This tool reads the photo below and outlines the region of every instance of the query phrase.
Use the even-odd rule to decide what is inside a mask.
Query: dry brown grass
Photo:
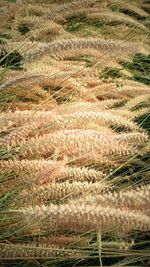
[[[1,107],[0,122],[0,192],[1,198],[0,207],[2,211],[0,225],[0,260],[9,260],[3,265],[7,267],[11,260],[35,260],[33,264],[40,264],[36,259],[50,259],[51,267],[60,264],[59,260],[63,260],[63,267],[72,258],[72,266],[84,259],[96,259],[96,242],[99,244],[99,257],[104,256],[125,257],[129,260],[137,261],[136,256],[142,257],[144,264],[147,264],[147,249],[142,251],[127,242],[133,240],[138,245],[138,232],[141,237],[141,243],[146,241],[143,236],[150,231],[149,209],[149,128],[143,129],[144,121],[149,115],[149,86],[131,79],[133,72],[122,67],[122,61],[131,61],[136,53],[149,54],[148,38],[149,34],[147,4],[142,1],[119,1],[115,0],[99,1],[95,0],[51,1],[27,1],[19,0],[13,3],[0,0],[0,33],[7,44],[1,44],[1,49],[6,49],[8,55],[16,49],[23,57],[22,69],[15,69],[1,65],[1,73],[0,96]],[[109,73],[111,67],[120,69],[119,75],[111,78],[100,78],[105,74]],[[141,116],[146,116],[139,124],[138,120]],[[104,266],[111,263],[104,259]],[[101,243],[99,233],[103,236]],[[128,245],[122,247],[122,242]],[[97,242],[95,232],[99,238]]]

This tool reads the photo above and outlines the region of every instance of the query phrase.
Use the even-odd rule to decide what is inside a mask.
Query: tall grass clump
[[[149,13],[148,4],[144,1],[118,1],[114,0],[100,1],[94,0],[70,1],[66,0],[48,1],[23,0],[9,1],[0,0],[0,161],[0,266],[6,267],[13,266],[118,266],[145,266],[149,265],[150,199],[150,187],[149,183],[150,171],[150,144],[149,140],[150,128],[149,48]]]

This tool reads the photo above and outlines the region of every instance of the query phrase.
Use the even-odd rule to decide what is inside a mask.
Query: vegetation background
[[[0,267],[13,266],[113,266],[150,266],[149,240],[150,222],[149,214],[150,196],[149,178],[150,174],[150,145],[149,141],[150,127],[150,37],[150,1],[138,0],[125,1],[121,0],[54,0],[0,0],[0,188]]]

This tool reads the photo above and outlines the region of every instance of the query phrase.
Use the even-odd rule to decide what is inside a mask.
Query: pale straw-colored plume
[[[37,247],[39,243],[41,247],[48,247],[52,246],[60,248],[77,248],[78,246],[83,247],[88,246],[90,241],[91,241],[91,237],[79,235],[75,235],[69,236],[71,235],[54,234],[50,234],[47,236],[37,236],[33,237],[33,244],[34,242]]]
[[[34,243],[24,244],[14,244],[0,243],[0,259],[12,260],[16,259],[14,260],[34,259],[38,259],[61,258],[63,257],[67,259],[75,258],[79,258],[85,255],[86,254],[78,251],[79,250],[59,249],[59,247],[53,246],[49,247],[42,245],[40,247],[40,244],[36,244],[33,242]]]
[[[10,160],[2,161],[1,159],[0,164],[0,173],[3,174],[12,174],[12,175],[11,179],[9,179],[1,183],[0,184],[0,189],[1,195],[12,190],[19,190],[17,189],[18,187],[20,191],[20,187],[25,186],[30,186],[33,184],[42,184],[50,182],[51,183],[61,179],[61,173],[63,173],[63,169],[66,162],[64,161],[54,161],[50,160],[46,161],[42,160],[35,160],[31,161],[27,160]],[[103,177],[101,173],[100,172],[102,178]]]
[[[41,55],[48,54],[52,56],[57,57],[67,51],[74,49],[95,49],[103,53],[115,53],[119,51],[123,53],[123,52],[129,54],[135,53],[139,50],[136,43],[135,45],[134,43],[125,44],[121,41],[106,40],[94,38],[84,39],[86,38],[77,38],[79,39],[64,40],[52,42],[50,44],[44,43],[46,44],[43,43],[40,48],[31,52],[27,52],[27,53],[22,55],[27,59],[25,60],[30,60],[36,58]]]
[[[80,204],[84,203],[88,203],[95,202],[98,206],[98,204],[103,206],[106,207],[110,206],[114,208],[127,209],[131,210],[140,211],[145,214],[149,215],[150,214],[149,210],[150,200],[150,186],[148,185],[144,185],[142,186],[136,187],[132,189],[133,188],[125,190],[127,191],[113,192],[109,192],[101,194],[98,194],[93,197],[94,196],[89,196],[77,200],[81,203]]]
[[[44,23],[42,23],[35,28],[35,29],[30,32],[30,34],[34,40],[35,41],[48,42],[52,41],[56,39],[56,37],[59,38],[66,38],[70,36],[69,32],[68,35],[64,29],[63,29],[62,25],[56,23],[56,22],[48,20],[49,21],[44,21]]]
[[[66,115],[61,117],[57,117],[56,115],[56,120],[49,126],[53,129],[61,129],[65,128],[72,129],[82,128],[85,127],[86,129],[86,124],[94,123],[102,126],[119,126],[124,128],[127,130],[133,131],[138,129],[138,127],[135,123],[130,120],[128,120],[120,115],[121,114],[113,114],[113,111],[112,113],[107,111],[99,112],[94,112],[88,111],[90,112],[83,111],[85,112],[78,112],[71,115]]]
[[[149,107],[145,108],[147,107],[143,108],[142,108],[133,112],[134,116],[134,118],[137,118],[144,115],[147,115],[148,118],[150,113],[150,108]]]
[[[148,94],[142,94],[144,95],[137,96],[129,101],[125,104],[124,108],[131,110],[138,106],[140,103],[145,103],[143,104],[148,103],[150,104],[150,95]]]
[[[90,48],[91,47],[83,49],[77,47],[77,48],[72,49],[64,51],[63,53],[55,56],[56,55],[52,56],[57,60],[63,60],[77,58],[81,56],[93,56],[99,58],[101,58],[102,54],[102,53],[97,50],[98,49]]]
[[[137,15],[140,17],[147,17],[148,15],[148,13],[141,8],[136,5],[135,5],[129,1],[123,2],[118,1],[120,0],[109,0],[108,2],[107,0],[109,7],[114,8],[115,8],[120,11],[123,12],[129,11],[127,12],[130,13],[130,14],[136,16],[134,15],[138,16]]]
[[[37,110],[39,111],[33,110],[27,110],[19,111],[21,110],[17,110],[13,112],[12,111],[8,111],[8,112],[1,113],[0,118],[1,120],[5,120],[4,119],[8,121],[8,125],[10,123],[13,125],[18,126],[16,127],[23,126],[28,123],[33,123],[33,117],[34,119],[34,123],[38,121],[41,123],[42,122],[47,118],[50,122],[54,116],[54,113],[51,111]]]
[[[102,21],[106,23],[107,24],[123,23],[124,24],[133,27],[135,27],[148,32],[149,30],[141,23],[140,23],[136,20],[127,15],[121,14],[122,13],[108,11],[106,10],[107,11],[102,11],[90,14],[87,15],[87,19],[97,21]]]
[[[111,134],[107,135],[102,133],[95,130],[61,130],[50,134],[44,135],[38,138],[32,138],[30,141],[23,144],[18,148],[18,151],[21,156],[26,157],[28,154],[29,156],[36,155],[51,155],[57,150],[60,155],[73,156],[79,156],[82,154],[90,153],[92,152],[99,153],[104,156],[112,155],[130,155],[134,154],[136,150],[125,141],[116,140],[115,136]]]
[[[76,164],[78,166],[96,166],[102,171],[107,170],[105,171],[111,170],[117,168],[120,163],[114,159],[110,158],[106,156],[104,156],[99,153],[93,152],[89,152],[91,153],[81,154],[80,156],[72,158],[72,162]]]
[[[119,136],[115,138],[118,140],[123,140],[128,142],[128,144],[137,144],[137,146],[140,145],[144,144],[147,140],[148,142],[148,136],[147,134],[143,132],[143,133],[138,132],[136,133],[130,133],[126,134],[126,133],[118,135]]]
[[[123,88],[119,88],[118,91],[120,94],[125,95],[130,97],[134,97],[146,94],[149,94],[149,88],[146,88],[141,86],[141,88],[139,87],[134,87],[134,88],[131,86],[123,86]]]
[[[31,190],[23,190],[19,195],[17,198],[17,202],[19,205],[30,205],[31,201],[35,206],[35,204],[42,203],[49,203],[52,201],[56,201],[67,200],[71,198],[77,198],[81,196],[85,196],[90,194],[92,195],[99,194],[106,191],[108,189],[108,185],[107,183],[102,181],[102,182],[80,182],[72,181],[74,182],[65,181],[67,182],[57,183],[53,183],[45,185],[37,186],[33,186]]]
[[[96,203],[94,201],[89,203],[81,203],[76,200],[75,201],[67,204],[55,205],[51,204],[48,206],[43,205],[39,206],[29,207],[25,209],[16,210],[16,213],[26,219],[27,223],[36,224],[51,231],[55,230],[60,231],[68,230],[78,232],[87,231],[99,228],[103,231],[103,230],[107,230],[119,232],[127,232],[131,230],[150,230],[150,224],[149,217],[141,212],[132,210],[126,209],[115,208],[111,206],[106,207]]]
[[[75,89],[75,81],[70,77],[70,73],[64,72],[59,72],[58,74],[52,75],[35,73],[31,74],[30,73],[25,75],[19,76],[11,80],[9,80],[4,83],[0,86],[0,90],[2,90],[10,88],[15,86],[19,86],[26,87],[31,86],[38,85],[42,87],[46,86],[53,87],[60,86],[69,87]]]
[[[37,135],[37,130],[42,126],[43,122],[40,120],[30,124],[27,124],[14,130],[4,138],[3,139],[0,143],[3,146],[14,146],[18,144],[22,141],[26,139],[27,138],[31,137],[35,135]]]
[[[93,7],[93,6],[97,1],[98,0],[87,1],[85,0],[77,1],[74,0],[67,3],[62,3],[58,5],[52,7],[51,11],[47,15],[48,18],[54,20],[58,21],[64,17],[67,16],[72,15],[70,16],[74,15],[74,11],[76,15],[77,10],[80,10],[81,5],[83,7],[84,5],[84,8]],[[80,14],[80,11],[78,11],[78,14]],[[83,10],[82,7],[81,9]]]
[[[20,179],[25,180],[23,181],[29,180],[34,183],[41,184],[48,182],[48,183],[58,181],[56,180],[67,181],[65,180],[74,181],[100,181],[106,176],[103,172],[92,169],[86,167],[82,167],[70,166],[64,165],[68,162],[64,161],[66,160],[62,161],[43,160],[37,159],[39,160],[1,160],[0,163],[0,173],[15,173],[18,175],[22,175]],[[23,176],[24,174],[28,174],[28,178]],[[18,181],[19,183],[19,178],[18,177]],[[13,180],[12,183],[14,182]]]
[[[66,161],[56,161],[40,159],[36,160],[30,160],[24,159],[26,160],[1,160],[0,163],[0,171],[1,173],[8,172],[14,172],[17,174],[23,173],[27,173],[32,175],[37,172],[41,172],[46,171],[50,174],[53,169],[60,169],[61,166],[64,166],[65,162]]]
[[[122,86],[133,88],[141,88],[148,89],[149,87],[150,86],[142,83],[142,85],[140,82],[132,80],[124,79],[118,79],[116,80],[119,86],[124,87]]]
[[[24,124],[33,122],[33,117],[35,121],[39,120],[44,122],[45,120],[48,121],[48,118],[51,121],[55,114],[67,114],[84,111],[97,111],[97,112],[102,110],[111,108],[122,103],[122,101],[117,99],[110,99],[108,100],[104,100],[99,103],[100,102],[94,102],[96,103],[81,100],[70,103],[63,104],[54,109],[50,111],[42,110],[25,110],[19,111],[21,110],[16,110],[13,112],[9,110],[8,112],[4,112],[0,114],[0,121],[4,120],[9,123],[13,124],[16,126],[24,126]]]

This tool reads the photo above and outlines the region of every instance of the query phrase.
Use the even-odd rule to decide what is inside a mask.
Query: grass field
[[[54,0],[0,0],[0,267],[61,266],[67,267],[100,266],[138,266],[150,266],[150,211],[150,156],[150,45],[150,2],[142,0],[131,1],[115,0]]]

